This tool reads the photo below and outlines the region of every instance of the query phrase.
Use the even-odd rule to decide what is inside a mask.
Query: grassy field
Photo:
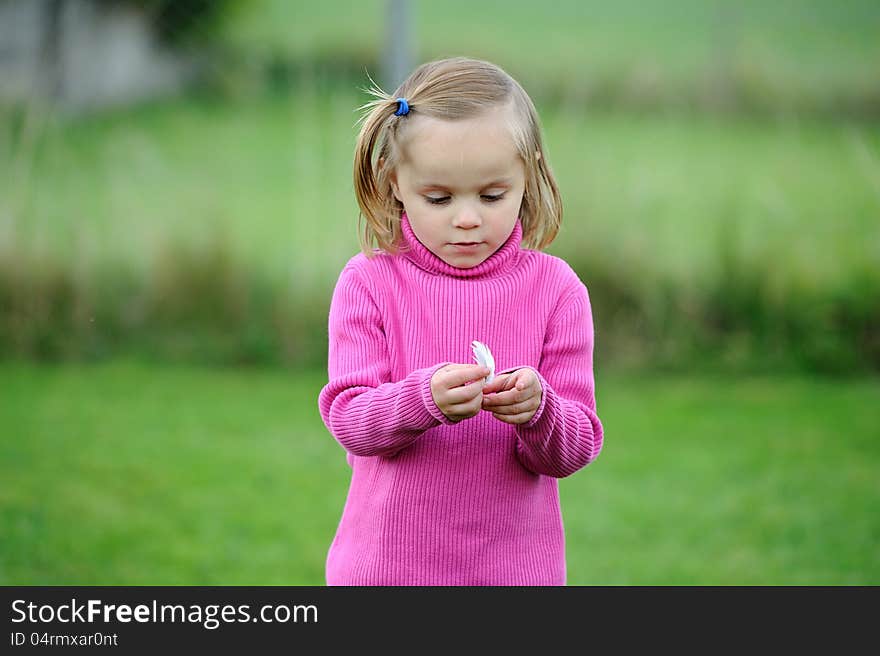
[[[186,333],[164,341],[233,344],[214,349],[213,360],[320,364],[324,356],[309,359],[325,329],[325,312],[336,277],[347,259],[357,252],[357,208],[350,180],[357,105],[365,99],[352,88],[333,87],[234,102],[189,98],[113,114],[69,120],[32,114],[4,123],[9,138],[0,143],[0,289],[0,352],[41,357],[118,352],[119,346],[138,346],[171,328]],[[876,327],[880,311],[880,126],[869,122],[745,118],[613,112],[576,113],[567,107],[541,107],[548,156],[560,184],[566,214],[560,235],[547,251],[565,258],[583,278],[594,297],[598,323],[617,344],[613,350],[637,364],[663,354],[666,364],[703,356],[690,354],[692,344],[706,344],[728,361],[770,362],[772,367],[840,372],[880,367]],[[194,349],[174,345],[147,349],[176,357]],[[219,337],[200,335],[186,324],[209,326]]]
[[[33,125],[6,126],[9,137],[0,159],[8,174],[0,177],[0,256],[30,249],[49,252],[84,269],[106,260],[123,261],[140,272],[150,269],[170,243],[222,242],[246,263],[307,288],[316,285],[327,291],[347,258],[356,252],[357,209],[351,181],[357,105],[364,100],[351,89],[336,88],[322,93],[311,91],[269,100],[223,104],[185,100],[123,113],[70,122],[32,117]],[[613,113],[574,114],[557,108],[542,110],[548,156],[559,181],[566,211],[562,234],[549,251],[574,260],[611,254],[621,270],[634,269],[646,276],[667,275],[679,280],[715,274],[721,244],[742,253],[747,265],[772,269],[775,286],[833,286],[844,283],[852,272],[872,268],[880,249],[880,127],[869,123],[761,120]]]
[[[870,105],[876,113],[878,75],[880,8],[870,0],[831,3],[823,0],[790,0],[775,3],[686,0],[646,1],[565,0],[547,5],[522,0],[478,2],[451,0],[442,4],[412,1],[410,41],[417,61],[462,54],[494,60],[530,86],[577,103],[586,99],[640,104],[685,105],[712,93],[719,78],[728,82],[743,102],[767,109],[791,106],[828,109],[843,105]],[[375,76],[381,50],[391,37],[385,32],[386,1],[372,0],[353,5],[327,2],[304,7],[280,0],[248,0],[228,23],[224,39],[245,52],[304,60],[347,62],[360,73],[368,65]]]
[[[324,557],[344,501],[349,475],[342,451],[322,426],[315,399],[325,379],[321,371],[246,370],[167,367],[119,361],[98,366],[0,365],[0,481],[0,585],[218,585],[223,584],[322,585]],[[840,381],[798,378],[712,378],[604,376],[597,371],[597,397],[606,432],[606,449],[595,464],[560,483],[568,540],[569,584],[880,584],[880,494],[876,484],[880,458],[880,387],[876,379]]]
[[[839,5],[812,0],[777,3],[625,2],[559,2],[550,11],[533,3],[453,2],[441,5],[413,2],[418,59],[453,54],[484,56],[504,65],[533,93],[545,130],[547,156],[559,182],[566,212],[561,233],[548,252],[566,258],[589,287],[604,345],[619,364],[684,368],[716,362],[733,369],[848,373],[880,370],[880,108],[878,72],[880,5],[863,0]],[[276,0],[245,1],[226,26],[214,63],[229,76],[178,98],[130,109],[73,118],[52,110],[0,110],[0,357],[97,359],[131,352],[202,362],[322,365],[327,311],[334,282],[345,261],[358,251],[351,171],[357,107],[369,98],[357,91],[381,52],[384,2],[301,6]],[[700,100],[727,86],[765,101],[762,111],[706,106]],[[834,109],[852,100],[866,111]]]

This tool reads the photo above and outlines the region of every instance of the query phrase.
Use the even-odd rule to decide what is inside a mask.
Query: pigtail
[[[375,98],[357,109],[363,113],[358,123],[363,123],[356,142],[353,173],[355,194],[360,209],[359,218],[359,241],[363,252],[370,256],[374,238],[379,249],[392,252],[399,230],[395,225],[396,214],[399,214],[398,201],[387,191],[388,184],[379,184],[386,179],[386,174],[374,168],[373,155],[378,146],[378,156],[387,159],[389,126],[397,109],[397,102],[373,82],[373,87],[364,90]]]

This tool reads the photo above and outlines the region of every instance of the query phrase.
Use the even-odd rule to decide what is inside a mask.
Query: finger
[[[454,404],[450,404],[447,406],[445,414],[449,415],[466,416],[472,416],[478,413],[480,409],[480,407],[477,402],[473,401],[469,402]]]
[[[532,396],[530,392],[521,390],[513,389],[487,395],[484,387],[483,394],[484,407],[506,406],[521,402],[526,400]]]
[[[447,404],[458,404],[470,402],[478,397],[482,396],[481,387],[477,384],[469,384],[471,385],[461,386],[446,390],[441,394]]]
[[[527,423],[534,415],[533,411],[526,413],[522,413],[515,415],[504,415],[496,413],[493,413],[493,417],[505,423],[512,424],[522,424]]]
[[[514,415],[536,411],[539,405],[534,398],[522,402],[509,405],[497,406],[491,406],[491,410],[493,414]]]
[[[453,364],[441,369],[443,386],[450,389],[461,386],[469,382],[476,382],[486,377],[490,373],[489,369],[480,365],[463,365]]]
[[[513,389],[526,390],[530,385],[538,383],[534,372],[528,367],[518,369],[508,373],[497,376],[493,382],[488,384],[492,386],[488,388],[484,385],[484,392],[492,392]]]
[[[482,389],[484,394],[499,392],[510,388],[515,384],[512,380],[510,374],[501,374],[503,375],[498,375],[490,382],[485,384]]]
[[[515,380],[514,387],[519,390],[523,390],[535,386],[538,382],[534,372],[529,368],[522,368],[514,372]]]

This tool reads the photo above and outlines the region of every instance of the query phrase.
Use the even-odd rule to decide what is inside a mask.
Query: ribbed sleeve
[[[430,381],[433,373],[445,363],[413,371],[402,380],[392,383],[381,315],[366,286],[359,278],[357,270],[349,265],[340,275],[331,303],[329,318],[329,352],[328,371],[331,382],[319,394],[319,410],[327,428],[348,452],[360,456],[391,455],[412,443],[427,429],[441,423],[442,414],[433,402],[430,390]]]
[[[596,412],[592,359],[593,353],[593,329],[591,308],[586,287],[580,283],[573,292],[564,297],[549,323],[539,370],[535,369],[543,390],[541,406],[529,422],[517,427],[517,457],[524,466],[535,473],[559,478],[567,476],[586,466],[598,456],[603,442],[603,429]]]

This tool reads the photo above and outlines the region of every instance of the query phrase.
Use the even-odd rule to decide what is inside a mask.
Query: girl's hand
[[[487,368],[479,365],[465,364],[451,364],[437,370],[431,378],[431,391],[434,402],[444,415],[453,422],[458,422],[477,415],[481,409],[482,401],[482,388],[483,380],[491,371]]]
[[[496,419],[509,424],[524,424],[530,420],[540,406],[542,398],[542,389],[539,380],[533,369],[527,368],[522,368],[508,374],[497,375],[493,381],[485,385],[482,390],[482,408],[491,412]]]

